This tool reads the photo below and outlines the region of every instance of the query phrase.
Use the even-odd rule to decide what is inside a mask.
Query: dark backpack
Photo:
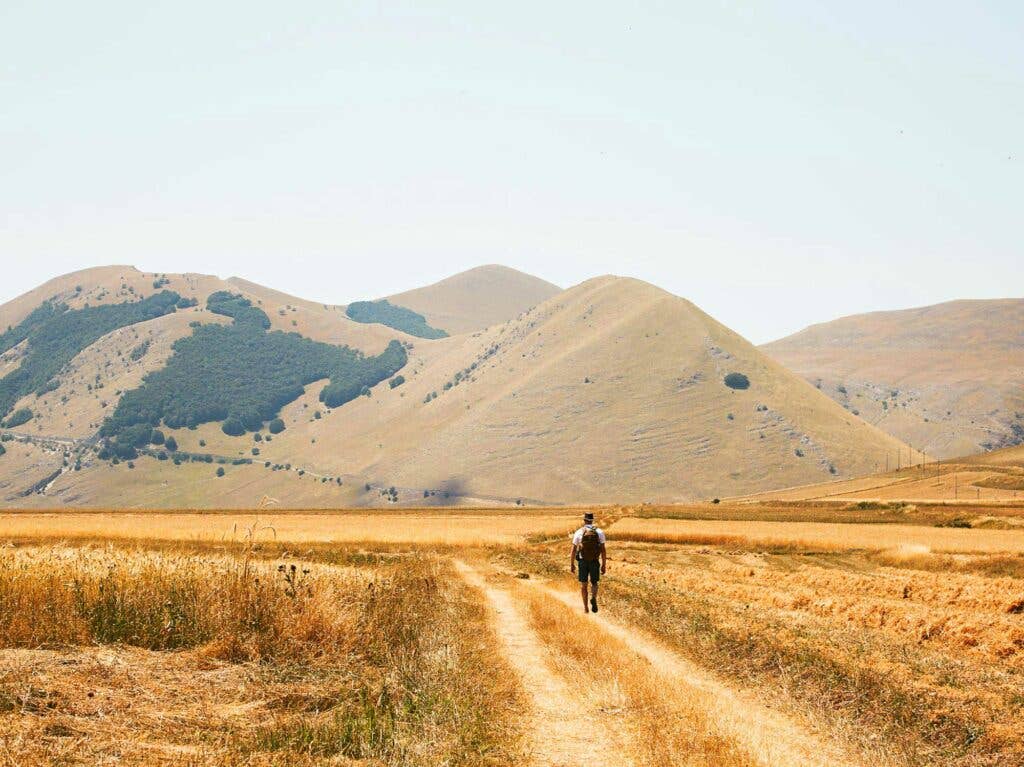
[[[592,526],[586,526],[583,530],[579,552],[580,559],[589,562],[597,560],[599,556],[601,546],[600,537],[596,527]]]

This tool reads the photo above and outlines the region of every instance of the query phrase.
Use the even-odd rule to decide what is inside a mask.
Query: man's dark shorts
[[[589,577],[590,582],[594,584],[598,583],[600,576],[600,560],[596,559],[592,561],[588,561],[578,558],[577,563],[578,578],[580,583],[586,583]]]

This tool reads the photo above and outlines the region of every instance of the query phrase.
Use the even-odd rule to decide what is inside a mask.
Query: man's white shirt
[[[572,540],[572,544],[579,547],[582,543],[582,536],[587,527],[594,527],[598,535],[600,544],[604,545],[606,541],[605,533],[598,527],[585,525],[577,530],[574,534]]]

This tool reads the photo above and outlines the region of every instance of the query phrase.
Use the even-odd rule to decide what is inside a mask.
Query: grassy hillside
[[[126,394],[101,429],[100,436],[114,438],[128,448],[149,445],[148,434],[152,427],[194,427],[207,422],[223,420],[222,431],[235,436],[261,429],[265,422],[276,418],[282,406],[298,398],[309,383],[327,379],[331,382],[320,390],[320,400],[330,407],[343,405],[396,373],[407,362],[405,348],[396,340],[382,354],[369,358],[355,350],[312,341],[294,333],[269,332],[269,317],[240,294],[218,291],[207,298],[207,307],[212,313],[233,318],[232,325],[198,325],[191,336],[177,341],[165,367],[149,375],[141,387]]]
[[[958,301],[909,310],[857,315],[814,326],[763,347],[764,352],[806,378],[846,408],[929,454],[947,458],[1024,443],[1024,299]]]
[[[551,298],[560,292],[560,288],[536,277],[499,265],[486,265],[469,270],[427,286],[387,297],[391,303],[411,310],[424,316],[429,324],[436,328],[444,328],[450,335],[473,332],[508,321],[526,310]]]
[[[474,336],[462,336],[415,347],[404,375],[407,383],[397,389],[375,388],[371,398],[361,398],[316,419],[316,387],[282,411],[288,429],[260,448],[262,459],[304,467],[314,474],[339,475],[369,482],[374,489],[396,487],[403,502],[465,497],[506,501],[612,501],[699,498],[736,493],[735,488],[781,487],[884,468],[887,453],[908,455],[909,449],[859,420],[685,301],[639,281],[604,277],[578,286],[516,320]],[[246,443],[202,429],[180,436],[179,442],[235,455]],[[732,372],[745,373],[751,385],[745,390],[732,389],[723,380]]]
[[[873,472],[911,450],[850,413],[686,301],[637,280],[608,277],[587,282],[481,332],[428,341],[348,319],[336,306],[307,303],[243,281],[210,280],[185,295],[199,305],[108,333],[68,363],[59,387],[37,399],[34,419],[15,431],[62,469],[39,496],[19,496],[29,483],[7,476],[6,505],[252,505],[265,493],[289,505],[345,505],[674,501],[735,495]],[[98,460],[91,443],[105,419],[147,452],[115,465]],[[145,446],[154,424],[180,454],[164,445]],[[338,338],[363,339],[350,344],[352,355],[338,349]],[[400,367],[404,383],[393,387],[386,379]],[[184,276],[170,276],[171,286],[192,287]],[[313,339],[278,331],[315,330]],[[277,429],[264,428],[274,414],[281,418]],[[357,374],[339,382],[340,366]],[[392,333],[391,352],[380,334]],[[392,356],[406,354],[404,368]]]
[[[0,354],[5,353],[15,346],[25,343],[26,347],[17,368],[7,373],[0,381],[0,416],[7,415],[21,398],[33,392],[40,396],[60,386],[58,375],[73,358],[111,331],[173,313],[179,304],[185,307],[189,302],[173,291],[164,291],[136,301],[72,309],[65,304],[46,301],[0,338]],[[7,425],[13,427],[21,424],[8,420]]]

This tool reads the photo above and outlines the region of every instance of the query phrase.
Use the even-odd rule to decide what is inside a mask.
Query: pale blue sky
[[[0,302],[53,276],[90,265],[128,262],[146,270],[236,274],[312,299],[337,302],[397,292],[482,263],[501,262],[567,286],[604,272],[637,276],[686,297],[757,343],[839,315],[967,297],[1021,296],[1024,232],[1024,7],[1018,2],[418,3],[266,2],[0,2]]]

